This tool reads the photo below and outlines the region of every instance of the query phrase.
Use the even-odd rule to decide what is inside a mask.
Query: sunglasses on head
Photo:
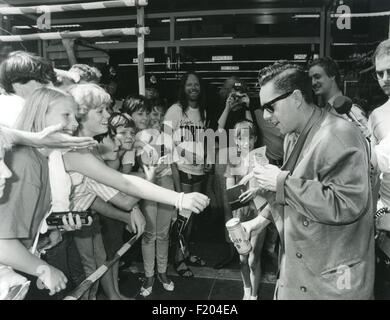
[[[264,104],[263,104],[261,108],[264,110],[266,110],[271,113],[275,113],[273,112],[275,111],[273,106],[276,102],[284,99],[291,95],[295,90],[293,90],[288,92],[287,92],[268,102]]]

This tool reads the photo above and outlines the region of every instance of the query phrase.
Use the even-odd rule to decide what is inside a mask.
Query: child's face
[[[4,156],[5,152],[3,148],[3,147],[0,146],[0,199],[2,198],[4,189],[5,187],[6,179],[10,178],[12,175],[12,173],[7,166],[4,161]]]
[[[244,130],[241,130],[237,135],[235,139],[236,140],[236,144],[239,150],[242,151],[247,151],[245,150],[251,151],[255,148],[254,147],[256,141],[256,137],[253,135],[249,134],[249,130],[245,130],[248,131],[244,133]]]
[[[102,142],[100,142],[98,146],[98,150],[104,161],[113,161],[118,159],[118,154],[120,146],[120,141],[116,137],[112,138],[108,135],[103,138]]]
[[[136,124],[137,130],[143,130],[147,128],[149,120],[149,113],[145,110],[144,110],[141,109],[134,112],[130,115],[135,123]]]
[[[87,130],[90,136],[94,137],[93,136],[101,134],[107,132],[108,128],[108,120],[110,116],[110,115],[107,110],[108,106],[104,104],[104,105],[99,106],[98,108],[92,109],[89,110],[87,116],[83,122],[82,124],[83,128]]]
[[[160,130],[162,122],[163,122],[164,112],[163,114],[162,108],[158,107],[154,107],[151,112],[150,115],[150,125],[149,125],[151,128]]]
[[[77,111],[77,106],[73,99],[65,98],[54,101],[48,109],[45,116],[45,126],[56,125],[60,123],[64,125],[63,132],[72,135],[77,130],[78,124],[75,115],[76,109]]]
[[[117,134],[116,138],[120,141],[121,145],[120,149],[128,151],[133,149],[133,147],[135,140],[136,130],[135,128],[120,126],[116,129]]]

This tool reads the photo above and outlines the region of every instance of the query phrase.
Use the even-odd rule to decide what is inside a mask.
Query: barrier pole
[[[148,0],[114,0],[112,1],[86,2],[82,3],[50,5],[40,6],[35,6],[15,7],[11,6],[7,7],[0,7],[0,14],[7,15],[17,15],[34,14],[38,14],[42,13],[43,9],[47,12],[52,12],[50,13],[59,12],[73,11],[86,10],[90,10],[105,9],[123,7],[139,7],[148,5]]]
[[[137,45],[138,67],[138,74],[139,94],[141,95],[145,95],[145,67],[144,63],[145,53],[145,38],[144,34],[139,33],[137,39]],[[137,10],[137,23],[138,27],[144,26],[145,19],[143,18],[145,17],[144,12],[144,7],[138,7]]]
[[[137,240],[136,236],[133,236],[130,240],[123,245],[117,252],[112,260],[108,261],[99,267],[95,272],[85,279],[82,283],[62,300],[76,300],[80,299],[85,292],[90,289],[93,284],[97,281],[123,256],[131,247]]]
[[[97,38],[101,37],[122,36],[133,36],[141,34],[143,35],[151,33],[149,27],[141,27],[139,28],[126,28],[108,29],[92,30],[57,32],[51,32],[31,34],[22,35],[18,35],[0,36],[0,42],[17,42],[35,40],[59,40],[65,38]]]

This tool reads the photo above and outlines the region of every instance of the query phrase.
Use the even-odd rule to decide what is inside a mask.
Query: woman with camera
[[[236,123],[246,119],[253,121],[249,107],[250,100],[247,94],[247,89],[245,84],[240,80],[236,77],[229,77],[225,82],[223,86],[220,91],[221,100],[224,100],[225,106],[223,112],[218,121],[218,129],[224,129],[226,130],[233,129]]]

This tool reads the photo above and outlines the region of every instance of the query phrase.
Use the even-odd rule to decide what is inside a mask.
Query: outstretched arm
[[[71,67],[75,64],[77,64],[77,59],[75,55],[74,49],[74,45],[75,39],[62,39],[62,43],[65,49],[66,53],[67,54],[70,66]]]
[[[180,198],[178,193],[158,186],[141,178],[134,176],[122,174],[110,168],[96,158],[95,156],[88,152],[80,150],[80,152],[69,152],[64,155],[64,162],[67,171],[76,171],[94,180],[130,195],[140,198],[170,205],[175,206]],[[183,209],[187,209],[197,213],[201,212],[209,204],[209,200],[207,196],[197,193],[192,193],[183,195]]]
[[[0,133],[3,132],[9,136],[12,144],[19,144],[36,147],[45,148],[83,148],[93,146],[97,144],[97,143],[93,138],[89,137],[74,137],[67,134],[62,133],[63,125],[59,124],[57,125],[50,126],[39,132],[28,132],[9,128],[0,126]]]

